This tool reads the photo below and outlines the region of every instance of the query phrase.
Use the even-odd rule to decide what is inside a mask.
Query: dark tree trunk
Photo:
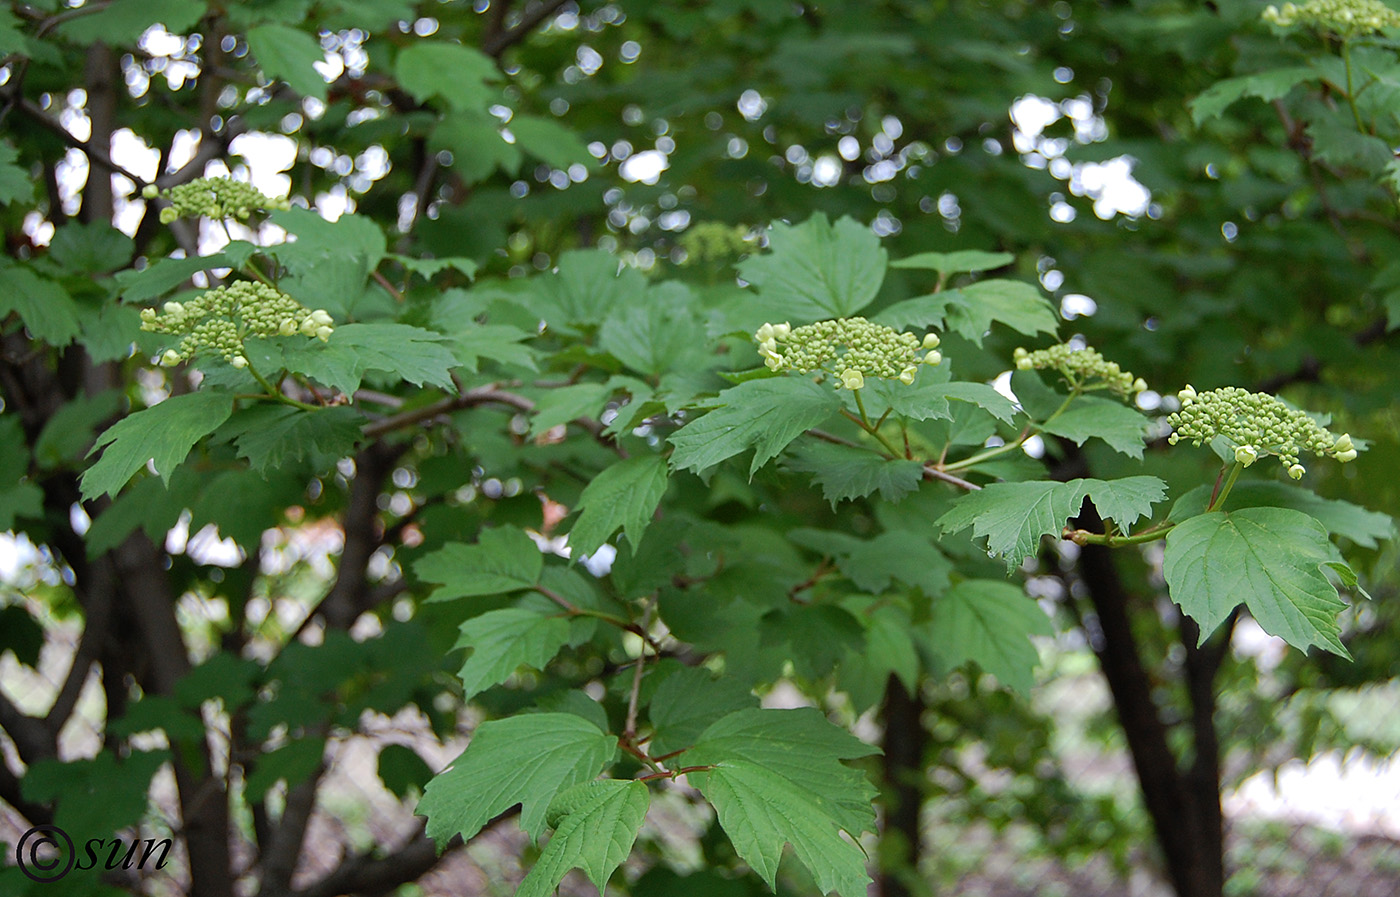
[[[888,795],[881,868],[878,879],[878,893],[883,897],[916,897],[927,892],[927,887],[917,891],[910,887],[910,881],[918,881],[918,865],[921,854],[920,814],[924,793],[921,782],[924,772],[928,735],[922,723],[924,703],[917,691],[912,696],[895,675],[890,675],[886,689],[884,707],[883,777]]]

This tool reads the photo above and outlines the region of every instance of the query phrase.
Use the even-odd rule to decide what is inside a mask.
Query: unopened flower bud
[[[178,219],[179,214],[174,207],[165,207],[160,210],[159,217],[160,224],[169,225]]]
[[[1343,433],[1336,441],[1333,447],[1334,451],[1341,453],[1353,450],[1354,446],[1349,433]]]
[[[902,371],[898,378],[901,382],[907,385],[912,385],[915,379],[917,368],[911,366]]]
[[[1183,406],[1191,404],[1197,397],[1197,393],[1192,386],[1188,385],[1178,393],[1178,397]]]
[[[840,374],[841,384],[845,388],[854,390],[863,388],[864,384],[864,376],[859,370],[849,369]]]
[[[180,363],[182,359],[179,353],[173,350],[167,350],[161,355],[160,362],[161,366],[171,367]]]
[[[1144,379],[1139,377],[1133,381],[1133,393],[1140,393],[1147,390],[1148,385]]]
[[[1334,456],[1337,461],[1344,463],[1354,460],[1358,456],[1358,452],[1353,448],[1338,453]]]
[[[247,367],[249,363],[247,358],[241,355],[236,355],[230,359],[230,364],[237,369],[242,369]]]
[[[928,352],[923,358],[923,363],[934,366],[939,365],[943,358],[940,351],[934,350]]]
[[[778,339],[786,339],[790,336],[792,328],[788,322],[772,325],[772,335]]]
[[[941,343],[939,337],[934,333],[929,332],[924,336],[921,345],[923,349],[936,349]]]
[[[1247,467],[1251,465],[1259,458],[1256,449],[1250,445],[1243,445],[1236,448],[1234,454],[1235,460],[1239,463]]]
[[[176,315],[180,314],[185,310],[181,303],[174,301],[169,301],[163,304],[163,310],[168,314]]]
[[[323,342],[327,342],[333,331],[332,327],[327,326],[321,326],[316,329],[314,335]]]
[[[331,326],[333,323],[333,319],[327,311],[323,309],[315,309],[310,316],[319,326]]]
[[[765,343],[774,338],[774,326],[770,323],[765,323],[755,332],[755,339],[761,344]]]
[[[141,190],[141,196],[147,200],[154,200],[159,194],[159,188],[154,184],[148,184]]]
[[[280,324],[278,330],[279,335],[284,336],[290,336],[295,334],[298,330],[297,322],[291,318],[286,318]]]

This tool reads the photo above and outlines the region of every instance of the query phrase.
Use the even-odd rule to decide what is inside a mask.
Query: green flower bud
[[[146,200],[153,200],[157,198],[159,194],[159,189],[154,183],[145,185],[141,192],[142,198]]]

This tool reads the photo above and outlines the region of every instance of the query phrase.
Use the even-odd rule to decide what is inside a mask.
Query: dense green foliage
[[[8,242],[0,264],[0,518],[35,560],[4,596],[3,647],[33,668],[45,634],[81,629],[70,674],[41,707],[0,700],[16,763],[0,767],[0,797],[28,820],[99,838],[154,818],[146,799],[162,768],[174,772],[169,825],[184,844],[178,886],[200,897],[378,892],[415,879],[483,831],[518,825],[532,844],[519,895],[549,895],[573,868],[618,893],[865,893],[873,873],[886,895],[920,893],[918,805],[956,790],[924,774],[981,740],[990,767],[1045,781],[1010,811],[961,795],[982,818],[1031,821],[1056,852],[1114,852],[1146,823],[1121,804],[1079,801],[1046,754],[1052,724],[1026,708],[1042,650],[1086,640],[1100,657],[1159,839],[1161,870],[1183,897],[1222,894],[1221,757],[1256,740],[1312,749],[1360,740],[1306,701],[1272,712],[1271,697],[1388,680],[1396,628],[1392,539],[1400,305],[1398,30],[1361,0],[1265,10],[1264,3],[651,2],[413,3],[406,0],[115,1],[72,8],[36,1],[0,9],[0,195]],[[409,708],[435,742],[471,737],[445,770],[398,746],[379,751],[379,779],[427,820],[400,848],[363,850],[315,886],[293,877],[336,745]],[[1227,647],[1244,617],[1296,649],[1269,675]],[[687,860],[646,821],[661,800],[709,828]],[[94,715],[100,742],[75,751],[59,733],[74,713]],[[166,535],[209,527],[231,542],[221,557]],[[336,533],[334,565],[292,544],[317,530]],[[1216,714],[1263,736],[1221,741]],[[285,177],[266,171],[268,153],[291,146]],[[5,869],[7,894],[43,888]],[[78,700],[91,668],[102,699]]]

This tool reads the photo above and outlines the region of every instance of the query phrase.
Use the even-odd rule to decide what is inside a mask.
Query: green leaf
[[[584,871],[601,895],[614,871],[628,858],[649,806],[649,790],[643,782],[606,779],[578,785],[560,794],[550,808],[550,814],[559,813],[561,818],[551,839],[516,891],[516,897],[551,897],[569,869],[578,868]]]
[[[1269,70],[1249,75],[1222,80],[1216,83],[1189,102],[1193,123],[1198,126],[1205,121],[1221,114],[1232,104],[1245,97],[1256,97],[1268,103],[1284,97],[1297,85],[1305,81],[1320,78],[1320,73],[1313,68],[1301,66]]]
[[[614,756],[617,740],[581,717],[568,713],[535,713],[482,723],[477,727],[466,750],[428,784],[415,812],[428,818],[427,835],[441,847],[456,834],[469,840],[491,819],[518,804],[522,805],[521,828],[537,840],[544,826],[549,805],[560,792],[594,778]]]
[[[660,455],[642,455],[619,461],[597,475],[584,489],[577,503],[582,512],[568,534],[570,547],[578,554],[592,555],[621,525],[634,555],[658,505],[667,488],[668,472],[666,459]]]
[[[678,758],[685,766],[712,766],[708,771],[690,773],[688,777],[715,808],[720,823],[741,858],[776,891],[776,874],[785,843],[790,843],[825,895],[835,891],[844,897],[864,897],[870,880],[865,871],[865,857],[859,845],[841,837],[841,830],[854,838],[875,828],[872,800],[877,792],[862,775],[838,762],[879,752],[833,724],[813,708],[789,710],[748,709],[732,713],[709,726],[695,746]]]
[[[450,389],[454,388],[449,372],[460,363],[441,343],[446,337],[433,331],[400,323],[354,323],[336,327],[329,340],[330,347],[351,350],[348,360],[342,354],[328,358],[327,370],[317,373],[315,359],[319,346],[309,343],[301,358],[311,376],[322,379],[322,374],[333,379],[322,381],[332,385],[335,379],[343,383],[353,380],[357,381],[364,371],[373,370],[392,372],[417,385],[428,383]]]
[[[77,307],[66,291],[57,283],[41,278],[28,268],[0,262],[0,320],[13,311],[17,314],[34,337],[55,347],[67,346],[80,331]]]
[[[52,468],[79,461],[93,442],[95,425],[115,415],[123,402],[122,391],[115,389],[108,389],[90,396],[78,395],[63,405],[48,419],[35,444],[34,454],[36,462],[44,468]],[[0,482],[10,478],[0,473]],[[6,466],[0,461],[0,471]],[[4,426],[0,423],[0,434]],[[7,456],[13,456],[7,449]]]
[[[113,833],[140,822],[147,809],[147,800],[152,778],[170,758],[169,751],[136,751],[119,758],[115,752],[101,752],[92,758],[65,762],[55,759],[40,759],[29,766],[21,780],[22,795],[29,800],[41,803],[58,802],[54,823],[77,838],[87,832]]]
[[[390,744],[383,747],[377,755],[377,773],[385,788],[400,799],[405,798],[412,790],[420,792],[432,776],[431,770],[426,763],[413,748],[403,744]]]
[[[591,167],[596,166],[596,161],[578,134],[557,121],[536,116],[516,114],[509,121],[508,128],[515,137],[518,145],[553,168],[566,169],[575,164]]]
[[[654,287],[630,301],[613,309],[603,323],[599,333],[599,346],[633,370],[647,375],[656,376],[675,370],[684,370],[704,367],[707,351],[702,341],[697,341],[693,335],[700,324],[692,312],[693,297],[686,288],[663,289]]]
[[[395,75],[401,87],[419,101],[424,102],[434,97],[441,97],[457,110],[482,110],[500,98],[500,91],[486,85],[501,81],[503,77],[492,59],[474,48],[457,43],[442,41],[417,41],[402,50],[395,61]]]
[[[931,649],[950,669],[972,660],[1003,683],[1024,695],[1028,694],[1033,683],[1033,671],[1039,660],[1038,652],[1027,636],[1053,634],[1049,619],[1037,604],[1019,587],[993,580],[966,580],[955,585],[933,602],[930,621],[921,628]]]
[[[245,796],[247,800],[260,801],[277,782],[284,780],[292,787],[310,778],[321,764],[325,753],[326,739],[318,737],[306,737],[293,740],[258,757],[256,765],[248,776],[245,785]]]
[[[649,717],[655,732],[650,744],[653,755],[664,755],[694,745],[704,730],[719,719],[733,712],[758,706],[758,700],[747,686],[730,677],[715,678],[705,668],[683,667],[666,677],[656,689],[649,706]]]
[[[1378,543],[1395,537],[1394,522],[1389,515],[1372,511],[1349,502],[1324,498],[1309,490],[1274,481],[1239,482],[1227,498],[1227,505],[1232,508],[1265,506],[1287,508],[1304,513],[1318,520],[1330,533],[1347,538],[1364,548],[1376,548]],[[1198,513],[1203,511],[1209,496],[1209,486],[1202,486]]]
[[[1010,264],[1014,261],[1014,255],[1003,252],[987,252],[979,250],[962,250],[949,253],[927,252],[891,262],[890,266],[896,268],[934,270],[942,275],[978,272],[1000,268]]]
[[[46,640],[44,629],[22,605],[9,605],[0,609],[0,656],[9,651],[19,663],[32,667],[38,667],[41,652]],[[0,510],[0,519],[7,512]],[[0,521],[0,526],[9,529]]]
[[[543,558],[538,547],[524,531],[511,525],[482,530],[477,544],[451,543],[419,560],[414,566],[414,572],[422,581],[443,584],[426,600],[441,601],[457,598],[507,593],[533,587],[539,580],[543,566]]]
[[[1004,423],[1011,423],[1017,413],[1017,407],[1013,402],[990,385],[982,383],[958,381],[946,384],[942,388],[943,394],[949,399],[974,404],[986,411]]]
[[[543,669],[569,640],[570,629],[568,619],[561,613],[549,615],[521,608],[502,608],[469,619],[460,626],[461,634],[453,648],[471,648],[471,653],[458,674],[464,686],[463,700],[469,700],[488,688],[503,682],[521,666]]]
[[[549,389],[538,401],[531,421],[530,436],[536,437],[552,428],[580,418],[594,418],[598,417],[611,390],[606,384],[592,382],[587,382]]]
[[[105,222],[71,223],[57,229],[50,243],[50,256],[69,273],[97,274],[110,272],[127,265],[136,249],[133,239]]]
[[[33,201],[34,182],[28,170],[16,164],[19,152],[7,141],[0,141],[0,206],[16,203],[28,203]]]
[[[1110,481],[1087,479],[1077,481],[1084,489],[1103,518],[1112,519],[1125,534],[1137,519],[1151,516],[1151,506],[1165,499],[1167,487],[1165,482],[1153,476],[1134,476]]]
[[[918,489],[924,470],[920,462],[903,459],[889,459],[869,450],[811,440],[805,440],[795,446],[784,463],[789,469],[812,474],[814,482],[821,486],[824,496],[834,507],[840,501],[866,497],[878,491],[885,500],[896,502]]]
[[[1059,536],[1067,520],[1077,514],[1086,493],[1081,480],[1067,483],[1043,481],[991,484],[978,491],[961,496],[936,523],[945,533],[953,533],[972,525],[974,537],[987,537],[989,553],[1004,558],[1009,570],[1037,551],[1041,537],[1045,535]]]
[[[161,479],[168,483],[172,472],[185,459],[196,442],[220,426],[232,413],[233,403],[229,393],[206,390],[168,398],[156,405],[130,415],[107,429],[97,440],[88,457],[105,446],[102,456],[81,477],[81,494],[89,499],[102,494],[115,495],[134,473],[151,461]]]
[[[364,264],[363,276],[379,264],[386,254],[386,239],[379,225],[372,219],[356,214],[342,214],[336,221],[329,221],[313,210],[294,208],[272,211],[269,217],[272,222],[296,236],[296,241],[279,245],[275,253],[280,261],[299,272],[314,268],[321,262],[354,259]]]
[[[337,407],[308,411],[283,405],[264,404],[238,412],[231,418],[225,431],[232,437],[240,456],[246,458],[256,471],[273,471],[303,460],[315,471],[324,471],[352,453],[362,438],[362,416],[351,408]]]
[[[116,273],[115,279],[120,287],[120,297],[128,303],[141,303],[160,296],[188,280],[195,273],[221,267],[239,267],[257,247],[245,242],[234,242],[225,247],[223,251],[206,256],[198,256],[190,258],[163,258],[140,270],[129,269]]]
[[[207,4],[201,0],[115,0],[92,14],[73,18],[58,25],[56,32],[77,45],[104,42],[110,45],[134,45],[145,31],[154,24],[160,23],[172,34],[187,34],[206,13]]]
[[[281,79],[303,96],[312,97],[323,102],[327,99],[327,83],[313,65],[324,60],[325,54],[318,42],[304,31],[278,24],[265,24],[249,29],[246,34],[247,46],[267,77]]]
[[[1054,334],[1058,326],[1058,318],[1053,308],[1036,287],[1019,281],[1001,280],[984,280],[948,293],[952,299],[946,312],[946,326],[979,346],[994,322],[1002,323],[1025,335],[1034,335],[1041,332]]]
[[[833,226],[825,215],[817,213],[798,226],[774,223],[769,234],[770,253],[750,256],[737,266],[741,277],[758,288],[763,305],[778,320],[808,321],[851,316],[869,304],[878,293],[885,275],[887,254],[872,231],[852,218],[843,217]]]
[[[515,327],[504,325],[474,325],[457,332],[447,331],[456,356],[463,367],[475,374],[480,359],[484,358],[533,370],[537,369],[534,352],[531,348],[520,343],[531,335]]]
[[[894,579],[923,590],[926,594],[936,595],[947,586],[952,565],[925,536],[905,531],[888,531],[868,540],[833,531],[799,528],[787,533],[790,540],[809,549],[834,558],[841,572],[859,588],[870,593],[879,593],[889,589]]]
[[[943,329],[945,319],[951,306],[961,301],[960,295],[957,290],[952,290],[913,298],[894,303],[870,319],[874,322],[900,330],[919,328],[934,328]]]
[[[557,270],[553,275],[540,279],[536,287],[543,302],[542,315],[550,324],[598,324],[615,308],[637,302],[645,293],[647,287],[645,277],[633,267],[622,267],[615,256],[600,250],[570,250],[560,256]]]
[[[1325,565],[1343,563],[1323,524],[1303,513],[1285,508],[1249,508],[1235,511],[1203,513],[1179,524],[1167,534],[1163,571],[1173,600],[1200,625],[1200,641],[1208,637],[1241,601],[1265,631],[1304,651],[1313,644],[1344,657],[1350,656],[1340,640],[1336,616],[1346,605],[1321,569]]]
[[[435,151],[446,150],[452,153],[452,169],[469,184],[484,180],[498,169],[513,176],[519,168],[522,157],[520,149],[504,140],[500,130],[500,122],[488,113],[477,111],[447,113],[434,127],[429,143],[430,148]]]
[[[746,382],[720,392],[715,402],[721,406],[683,427],[668,439],[676,447],[671,458],[672,469],[689,469],[699,472],[752,447],[756,450],[750,469],[750,476],[806,430],[823,422],[840,408],[840,400],[834,391],[802,377],[780,377]]]
[[[1140,412],[1117,401],[1091,396],[1082,396],[1075,399],[1066,411],[1042,425],[1043,431],[1068,438],[1080,446],[1089,438],[1101,439],[1117,451],[1136,459],[1142,459],[1148,421]]]

